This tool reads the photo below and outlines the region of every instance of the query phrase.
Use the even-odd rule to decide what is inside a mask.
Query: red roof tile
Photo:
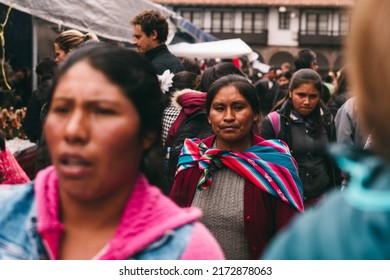
[[[289,6],[327,7],[348,7],[353,6],[356,0],[152,0],[153,2],[158,3],[164,5],[185,5],[192,6],[196,5],[219,6],[282,6],[280,5]]]

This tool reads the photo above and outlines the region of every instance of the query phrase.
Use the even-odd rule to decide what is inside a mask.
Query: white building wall
[[[270,8],[268,16],[268,45],[273,46],[298,46],[298,38],[297,33],[298,35],[299,25],[298,20],[299,18],[298,11],[294,10],[296,17],[294,18],[290,18],[290,30],[279,30],[279,20],[278,9],[274,8]],[[290,14],[293,10],[289,10]]]
[[[299,10],[297,9],[291,9],[290,16],[290,28],[292,39],[294,43],[294,44],[290,46],[298,46],[298,42],[299,26],[300,25],[299,20]]]

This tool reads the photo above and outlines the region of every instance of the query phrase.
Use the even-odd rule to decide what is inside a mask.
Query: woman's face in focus
[[[151,146],[151,142],[140,141],[140,118],[134,105],[124,94],[120,87],[110,82],[102,72],[93,68],[85,61],[75,63],[61,78],[54,92],[51,105],[45,125],[45,133],[53,163],[58,173],[61,194],[82,201],[94,201],[107,198],[111,195],[124,196],[128,197],[138,171],[143,151]]]
[[[58,43],[54,43],[55,59],[54,59],[57,64],[63,61],[65,58],[67,54],[65,51],[61,49]]]
[[[213,131],[217,136],[217,149],[231,149],[235,151],[241,151],[250,147],[252,139],[252,131],[253,125],[258,119],[258,115],[254,113],[251,106],[245,97],[233,86],[229,85],[220,89],[218,93],[215,96],[211,104],[209,116],[209,122],[212,126]]]
[[[320,93],[315,87],[313,83],[305,83],[290,92],[290,96],[292,104],[294,109],[303,116],[309,116],[317,106],[320,100]]]

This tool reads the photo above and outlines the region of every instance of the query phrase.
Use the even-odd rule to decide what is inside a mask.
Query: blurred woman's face
[[[281,86],[287,84],[289,84],[290,80],[283,76],[279,78],[278,81],[279,85]]]
[[[211,125],[214,132],[217,136],[217,149],[231,149],[235,151],[241,151],[251,146],[253,125],[258,119],[258,115],[254,113],[251,106],[246,98],[233,86],[229,85],[220,89],[219,91],[215,96],[211,104],[208,120]]]
[[[313,83],[304,83],[298,87],[290,92],[290,96],[291,100],[294,110],[301,114],[302,116],[306,116],[310,115],[317,106],[320,100],[320,93],[315,87]]]
[[[61,196],[82,201],[95,201],[103,199],[107,199],[111,196],[118,197],[128,196],[138,173],[139,166],[143,151],[151,146],[151,142],[147,142],[140,139],[140,117],[134,105],[125,95],[120,87],[110,82],[102,72],[93,68],[85,61],[80,61],[72,66],[60,79],[54,93],[45,126],[45,133],[52,160],[58,175]]]
[[[67,54],[65,51],[61,49],[58,43],[54,43],[55,59],[54,59],[57,64],[63,61],[65,58]]]

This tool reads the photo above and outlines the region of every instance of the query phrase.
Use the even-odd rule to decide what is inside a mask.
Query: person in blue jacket
[[[318,208],[310,211],[292,222],[291,226],[273,240],[263,255],[263,259],[390,259],[390,148],[389,144],[390,134],[390,127],[388,123],[390,116],[390,78],[390,56],[388,49],[390,42],[390,36],[383,36],[383,26],[390,24],[390,0],[361,0],[356,3],[352,24],[352,29],[347,46],[348,62],[351,66],[350,77],[362,123],[365,129],[371,132],[373,143],[370,151],[346,146],[333,146],[332,151],[341,168],[351,175],[349,183],[344,191],[331,194]]]

